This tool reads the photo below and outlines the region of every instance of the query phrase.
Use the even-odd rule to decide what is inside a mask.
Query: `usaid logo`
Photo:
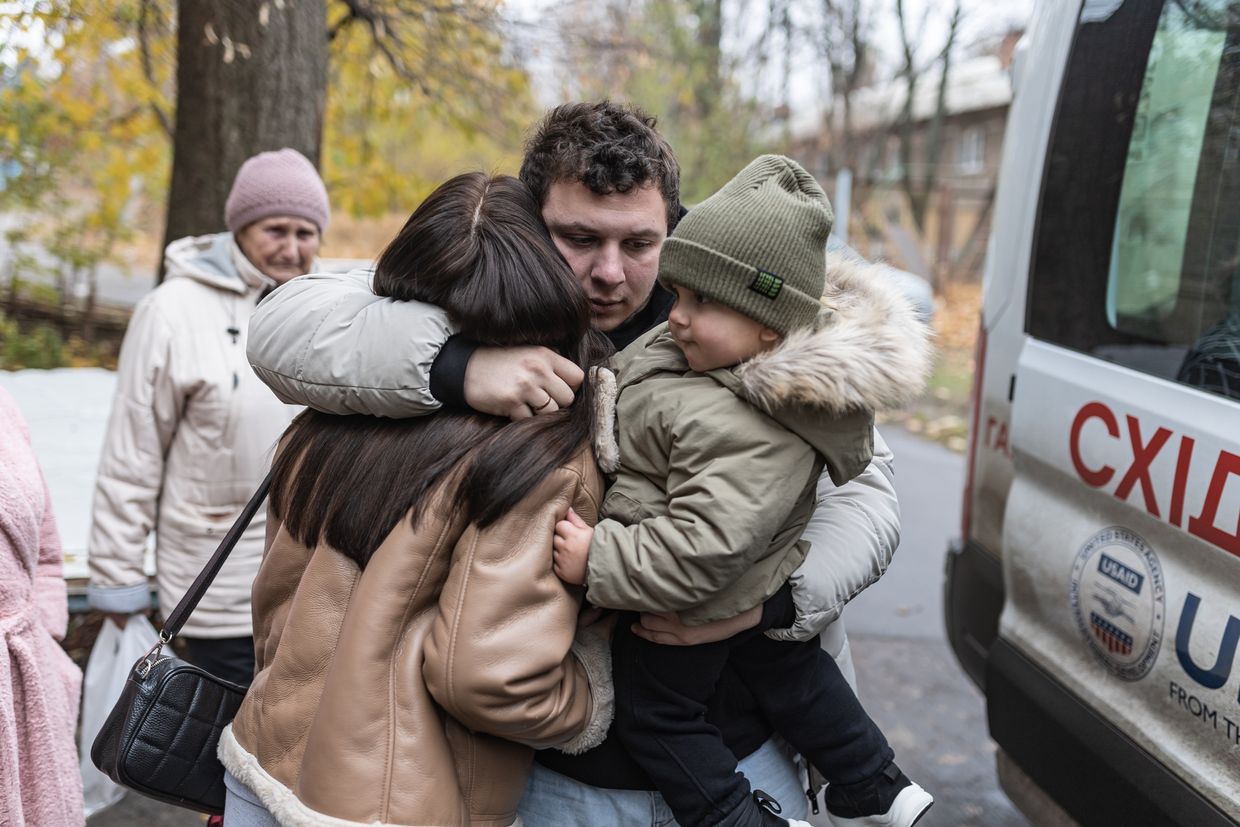
[[[1126,588],[1133,593],[1139,595],[1143,585],[1144,577],[1103,552],[1099,558],[1098,571]]]
[[[1113,526],[1098,532],[1082,546],[1075,558],[1070,583],[1070,602],[1079,631],[1095,655],[1114,673],[1125,680],[1138,680],[1150,673],[1162,641],[1165,610],[1165,589],[1160,565],[1154,552],[1140,536],[1123,527]]]

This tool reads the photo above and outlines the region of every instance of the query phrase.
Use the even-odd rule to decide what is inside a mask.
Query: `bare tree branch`
[[[364,28],[375,51],[399,78],[415,87],[458,125],[497,136],[504,134],[503,124],[493,121],[494,113],[504,111],[501,100],[507,91],[492,78],[491,63],[468,60],[472,47],[478,47],[479,41],[470,39],[475,35],[494,37],[496,46],[495,63],[499,63],[499,18],[493,5],[479,0],[335,0],[334,8],[342,10],[340,16],[328,26],[327,36],[331,42],[358,24]]]
[[[947,112],[947,94],[954,51],[962,17],[961,0],[955,2],[944,45],[934,60],[940,65],[939,83],[934,109],[930,116],[924,151],[925,162],[922,174],[918,175],[913,163],[913,140],[916,120],[915,101],[917,85],[923,72],[917,69],[915,55],[906,24],[904,0],[895,0],[904,62],[900,75],[905,79],[906,93],[895,127],[899,140],[899,153],[901,169],[900,184],[907,199],[911,215],[919,233],[925,233],[928,204],[937,182],[939,164],[943,148],[943,126]]]
[[[940,55],[940,59],[942,68],[934,112],[932,116],[928,137],[927,158],[927,173],[924,185],[924,191],[927,197],[937,178],[938,167],[942,152],[942,129],[946,115],[947,103],[946,99],[952,62],[952,58],[962,16],[961,0],[956,0],[945,43]]]
[[[896,122],[896,130],[899,137],[899,156],[901,171],[901,185],[913,211],[916,221],[918,197],[912,178],[912,148],[914,113],[914,99],[918,77],[915,65],[915,58],[906,23],[905,9],[903,0],[896,0],[897,19],[904,62],[900,74],[905,80],[905,96],[900,114]]]

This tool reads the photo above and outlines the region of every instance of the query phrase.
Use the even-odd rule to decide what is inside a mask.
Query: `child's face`
[[[675,284],[676,301],[669,315],[669,330],[693,370],[703,372],[718,368],[733,366],[770,348],[782,338],[777,332],[724,305],[687,288]]]

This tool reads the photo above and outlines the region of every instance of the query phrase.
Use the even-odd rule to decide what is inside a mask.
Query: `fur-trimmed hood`
[[[859,261],[835,252],[827,255],[826,285],[822,301],[824,306],[816,329],[793,332],[775,348],[734,368],[744,399],[777,418],[779,409],[802,405],[834,414],[860,409],[876,411],[904,406],[922,392],[932,364],[931,330],[918,317],[911,303],[887,276],[883,265]]]
[[[833,419],[847,415],[901,407],[920,395],[924,387],[932,362],[931,330],[917,315],[911,303],[887,275],[884,266],[856,260],[837,253],[828,253],[823,307],[816,328],[792,332],[778,346],[735,367],[710,371],[707,375],[820,450],[835,442],[837,432]],[[602,468],[609,473],[619,468],[619,453],[615,435],[615,402],[621,390],[658,372],[687,372],[688,366],[664,324],[612,359],[613,370],[596,370],[596,456]]]

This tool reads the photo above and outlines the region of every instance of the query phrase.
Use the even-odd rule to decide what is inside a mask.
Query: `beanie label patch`
[[[749,286],[749,289],[769,299],[773,300],[777,298],[784,284],[784,280],[780,277],[772,273],[765,271],[759,269],[753,281]]]

